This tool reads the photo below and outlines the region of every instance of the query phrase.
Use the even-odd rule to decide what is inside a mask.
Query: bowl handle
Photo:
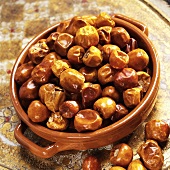
[[[112,17],[121,19],[130,23],[136,26],[137,27],[148,36],[148,27],[144,24],[141,22],[126,16],[121,14],[114,14]]]
[[[24,131],[27,129],[27,125],[26,125],[22,122],[20,123],[19,123],[16,127],[14,131],[14,135],[18,143],[19,143],[26,148],[32,153],[37,156],[43,158],[49,158],[56,154],[57,153],[61,151],[67,150],[70,149],[67,145],[63,145],[63,144],[57,142],[50,145],[46,147],[42,147],[37,145],[38,144],[33,143],[33,142],[23,135]]]

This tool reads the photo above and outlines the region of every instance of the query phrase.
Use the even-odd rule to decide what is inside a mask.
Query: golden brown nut
[[[135,49],[128,53],[129,58],[129,62],[128,66],[136,70],[136,71],[140,71],[144,70],[147,66],[149,62],[149,57],[147,53],[142,49],[138,48],[139,49]]]
[[[42,122],[44,121],[49,117],[50,113],[50,112],[45,105],[43,105],[39,100],[35,100],[33,101],[32,101],[28,108],[27,113],[28,113],[28,117],[34,122]]]
[[[101,54],[101,52],[97,47],[93,46],[91,46],[86,52],[83,57],[83,63],[87,66],[91,67],[95,67],[99,66],[102,62],[103,58]]]
[[[127,53],[128,53],[133,50],[138,48],[138,44],[136,40],[134,38],[130,38],[129,42],[130,43],[126,44],[124,52],[125,51]]]
[[[67,69],[61,73],[60,78],[60,83],[63,88],[70,92],[75,93],[79,93],[84,83],[85,79],[85,78],[81,73],[74,69],[68,68],[70,69]]]
[[[85,16],[80,17],[91,25],[95,27],[96,27],[96,21],[97,17],[93,15],[83,15]]]
[[[86,49],[91,47],[92,46],[96,46],[99,42],[99,36],[97,31],[95,27],[91,26],[85,26],[81,28],[76,32],[75,41],[76,44],[81,46]]]
[[[124,143],[120,143],[120,144],[115,145],[112,149],[110,153],[110,162],[115,165],[118,166],[127,167],[130,163],[131,162],[133,157],[133,153],[132,149],[129,145]]]
[[[110,170],[126,170],[126,169],[120,166],[114,166],[109,169]]]
[[[98,112],[94,110],[88,109],[83,109],[85,110],[80,110],[76,115],[74,120],[74,124],[75,128],[78,132],[88,131],[92,131],[96,130],[100,128],[102,123],[102,118],[100,117]]]
[[[71,21],[68,20],[64,21],[60,22],[60,23],[57,27],[57,32],[62,33],[66,32],[66,30],[68,27],[70,23],[70,22]]]
[[[146,170],[146,169],[140,160],[133,160],[129,165],[127,170]]]
[[[163,156],[161,148],[159,146],[156,141],[152,140],[148,140],[140,146],[137,151],[137,152],[142,160],[146,168],[151,169],[157,170],[161,170],[162,167],[164,162],[164,156]]]
[[[50,50],[54,50],[54,43],[59,35],[61,33],[57,32],[52,32],[54,33],[51,33],[49,37],[46,39],[46,43],[48,46]]]
[[[109,97],[102,97],[97,100],[96,101],[93,106],[94,111],[95,110],[101,114],[104,119],[111,118],[115,112],[116,108],[116,104],[114,100]]]
[[[51,65],[52,66],[55,61],[61,59],[61,57],[55,52],[50,52],[50,53],[46,55],[42,61],[43,62],[48,61]]]
[[[59,112],[54,112],[56,113],[52,113],[48,120],[47,124],[46,122],[48,128],[53,129],[51,130],[63,131],[67,129],[69,121],[68,123],[68,119],[65,118],[60,115]]]

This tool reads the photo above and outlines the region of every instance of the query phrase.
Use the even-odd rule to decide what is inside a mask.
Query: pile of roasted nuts
[[[109,169],[112,170],[147,170],[145,169],[154,170],[161,170],[164,163],[164,157],[162,153],[162,148],[161,150],[160,144],[164,142],[167,142],[169,136],[170,130],[169,125],[165,122],[161,120],[151,120],[145,124],[145,137],[146,141],[142,144],[139,147],[137,151],[138,155],[139,155],[140,159],[133,160],[133,151],[131,147],[128,144],[124,143],[120,143],[114,146],[113,147],[110,153],[110,162],[114,165]],[[101,170],[101,164],[98,158],[95,156],[90,155],[86,157],[83,161],[82,168],[84,170]]]
[[[88,131],[93,131],[113,123],[117,121],[126,115],[139,104],[149,87],[152,75],[151,69],[149,67],[149,57],[147,53],[138,46],[138,42],[122,27],[117,27],[112,17],[104,13],[102,13],[97,16],[90,16],[74,17],[70,20],[64,21],[59,24],[54,32],[32,45],[28,51],[27,57],[24,63],[19,66],[14,77],[19,89],[19,99],[29,118],[34,122],[41,123],[51,129],[61,131],[81,132]]]

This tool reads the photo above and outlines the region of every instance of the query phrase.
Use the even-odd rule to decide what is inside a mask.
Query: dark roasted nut
[[[148,140],[140,146],[137,151],[137,152],[142,160],[146,168],[156,170],[161,170],[164,162],[164,159],[161,148],[159,146],[156,141],[152,140]]]
[[[98,113],[99,111],[100,116],[101,114],[104,119],[111,118],[115,112],[116,108],[116,104],[114,100],[109,97],[102,97],[97,100],[96,101],[93,106],[93,109],[97,111]]]
[[[68,68],[70,69],[67,69],[61,73],[60,78],[60,83],[63,88],[70,92],[75,93],[79,93],[84,83],[85,79],[85,78],[81,73],[74,69]]]
[[[128,145],[124,143],[120,143],[120,144],[115,145],[112,149],[110,153],[110,162],[115,165],[118,166],[127,167],[130,163],[131,162],[133,157],[133,153],[132,148]]]
[[[50,50],[45,41],[47,41],[43,39],[41,40],[40,40],[35,44],[30,47],[28,51],[28,56],[33,63],[38,64],[42,61],[45,56],[50,52]]]
[[[82,169],[83,170],[101,170],[101,165],[97,157],[90,155],[92,156],[88,156],[83,160]]]
[[[89,67],[85,66],[86,67],[82,67],[79,71],[80,73],[84,75],[86,83],[87,82],[91,82],[92,83],[96,82],[98,77],[97,74],[98,73],[96,68]]]
[[[28,117],[34,122],[42,122],[44,121],[49,117],[50,113],[50,112],[45,105],[43,105],[39,100],[35,100],[33,101],[32,101],[28,108],[27,113],[28,113]]]
[[[139,71],[137,72],[138,78],[138,84],[142,87],[142,91],[145,92],[147,91],[150,85],[151,81],[151,76],[147,73],[143,71]]]
[[[141,99],[141,88],[136,87],[134,88],[128,89],[123,92],[123,96],[124,104],[129,108],[133,108],[135,107],[140,103]]]
[[[39,87],[33,80],[31,77],[30,79],[29,79],[23,84],[22,85],[19,90],[19,98],[22,99],[34,100],[35,99],[38,97],[38,93]]]
[[[140,160],[133,160],[129,165],[127,170],[146,170],[146,169]]]
[[[155,140],[158,142],[163,142],[167,141],[167,140],[169,136],[170,131],[169,126],[168,124],[161,120],[151,120],[147,122],[145,126],[145,135],[146,139],[150,139]]]
[[[75,115],[74,124],[75,128],[78,132],[87,131],[92,131],[96,130],[100,128],[102,123],[102,118],[100,117],[98,112],[94,110],[88,109],[83,109],[85,110],[81,110]]]
[[[91,46],[86,52],[83,57],[83,63],[87,66],[91,67],[95,67],[99,66],[102,62],[103,58],[101,54],[101,52],[97,47],[93,46]]]
[[[124,90],[135,87],[138,85],[138,76],[135,70],[131,68],[123,68],[123,70],[119,72],[116,73],[114,77],[114,83],[115,87],[121,90]]]
[[[114,166],[109,169],[110,170],[126,170],[126,169],[120,166]]]
[[[84,108],[88,108],[93,106],[93,104],[97,98],[98,99],[100,97],[102,92],[100,84],[84,83],[84,86],[83,86],[81,94],[82,94],[82,104]]]
[[[73,46],[74,42],[74,38],[71,34],[65,33],[60,33],[57,38],[55,42],[54,43],[54,48],[57,54],[59,54],[61,56],[67,56],[67,53],[70,47]]]
[[[64,117],[66,118],[70,118],[74,117],[79,110],[79,104],[75,101],[71,100],[73,101],[69,100],[66,100],[68,101],[65,101],[60,105],[59,110],[60,114]]]
[[[49,37],[46,39],[46,43],[48,46],[50,50],[54,50],[54,43],[59,35],[61,33],[57,32],[52,32],[54,33],[51,33]]]
[[[115,25],[115,24],[114,20],[111,18],[112,17],[104,12],[100,13],[97,17],[96,21],[96,25],[98,28],[104,26],[109,26],[114,27]]]
[[[112,67],[116,69],[122,69],[126,67],[127,67],[127,66],[129,62],[129,57],[125,52],[117,50],[113,50],[110,55],[109,62]]]
[[[105,64],[105,65],[99,68],[98,73],[98,78],[99,82],[103,85],[109,83],[109,82],[113,82],[114,80],[114,75],[116,74],[116,70],[112,68],[110,64]]]
[[[109,62],[110,55],[112,51],[116,50],[116,51],[121,49],[118,47],[118,46],[110,44],[107,44],[105,45],[101,48],[102,55],[103,57],[103,61],[105,62]]]
[[[44,57],[44,60],[43,58],[42,62],[47,61],[51,64],[51,67],[55,61],[61,59],[61,58],[56,52],[52,52],[50,53]]]
[[[76,32],[75,41],[76,44],[81,46],[86,49],[92,46],[96,46],[99,42],[99,36],[97,31],[95,27],[91,26],[85,26],[81,28]]]
[[[70,21],[68,20],[66,21],[64,21],[60,22],[60,23],[57,27],[57,32],[62,33],[66,32],[66,30],[69,25]]]
[[[104,27],[100,27],[97,31],[99,36],[99,43],[102,45],[106,44],[110,44],[111,42],[111,35],[112,27],[110,26],[102,26]]]
[[[15,79],[16,82],[21,85],[31,77],[31,73],[34,67],[34,65],[31,61],[27,63],[23,63],[22,65],[17,68],[14,79]]]
[[[127,53],[128,53],[133,50],[138,48],[138,46],[137,42],[134,38],[130,38],[129,42],[130,43],[126,44],[124,52],[125,51]]]
[[[59,131],[62,131],[67,129],[69,121],[67,121],[69,120],[61,116],[59,112],[54,112],[56,113],[52,113],[48,120],[47,124],[46,122],[48,128]]]
[[[111,38],[112,43],[120,47],[121,48],[125,47],[125,45],[129,43],[130,39],[130,36],[128,32],[122,27],[115,27],[112,29]]]
[[[78,64],[82,64],[83,63],[82,59],[85,53],[85,52],[84,48],[78,45],[76,45],[72,47],[68,50],[67,57],[71,64],[76,64],[74,65]]]
[[[149,57],[147,53],[142,49],[138,48],[139,49],[135,49],[128,53],[129,58],[129,62],[128,66],[136,70],[136,71],[140,71],[144,70],[147,66],[149,62]]]

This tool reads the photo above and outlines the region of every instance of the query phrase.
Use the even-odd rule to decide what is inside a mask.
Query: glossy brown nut
[[[112,30],[111,36],[111,40],[113,44],[119,46],[121,48],[125,47],[126,45],[127,44],[128,44],[130,40],[130,36],[128,32],[122,27],[114,27]]]
[[[100,27],[97,31],[99,36],[99,43],[102,45],[106,44],[110,44],[111,42],[111,35],[112,27],[110,26],[102,26],[104,27]]]
[[[109,62],[112,67],[116,69],[122,69],[126,67],[127,67],[127,66],[129,62],[129,57],[125,52],[118,50],[113,50],[110,55]]]
[[[99,66],[102,62],[103,58],[101,54],[101,52],[97,47],[93,46],[91,46],[86,52],[83,57],[83,62],[86,66],[91,67],[95,67]]]
[[[149,62],[149,57],[147,53],[142,49],[138,48],[139,49],[135,49],[128,53],[129,58],[129,62],[128,66],[136,70],[136,71],[140,71],[144,70],[147,66]]]
[[[38,93],[39,87],[33,80],[31,77],[30,79],[29,79],[23,84],[22,85],[19,90],[19,98],[22,99],[34,100],[35,99],[38,97]]]
[[[88,131],[92,131],[96,130],[100,128],[102,123],[102,118],[100,117],[98,112],[94,110],[88,109],[83,109],[85,110],[80,110],[75,116],[74,123],[75,129],[79,132]]]
[[[93,106],[93,109],[97,111],[98,113],[99,111],[100,116],[101,114],[104,119],[110,118],[114,115],[116,108],[116,104],[114,100],[109,97],[102,97],[97,100],[96,101]]]
[[[126,169],[120,166],[114,166],[109,169],[110,170],[126,170]]]
[[[138,85],[138,77],[137,73],[134,69],[130,68],[123,68],[123,70],[119,72],[116,73],[114,77],[114,83],[115,87],[121,90],[124,90],[135,87]]]
[[[67,69],[61,73],[60,78],[60,83],[63,88],[70,92],[75,93],[79,93],[84,83],[85,79],[85,78],[81,73],[74,69],[68,68],[70,69]]]
[[[53,129],[51,130],[63,131],[67,129],[69,121],[67,121],[69,120],[61,116],[59,112],[54,112],[56,113],[52,113],[48,120],[46,124],[48,128]]]
[[[98,78],[99,82],[103,85],[109,83],[109,82],[113,82],[114,80],[114,75],[116,74],[116,70],[112,68],[110,64],[105,64],[105,65],[99,68],[98,73]]]
[[[112,17],[104,12],[103,12],[101,13],[97,16],[96,23],[96,27],[99,27],[97,28],[104,26],[109,26],[114,27],[115,25],[115,24],[114,20],[111,18]]]
[[[59,35],[61,33],[57,32],[52,32],[54,33],[51,33],[49,37],[46,39],[46,43],[48,46],[50,50],[54,50],[54,43]]]
[[[88,156],[83,160],[82,169],[83,170],[101,170],[101,165],[97,157],[93,156]]]
[[[66,118],[70,118],[74,117],[79,110],[79,104],[75,101],[71,100],[73,101],[70,100],[66,100],[68,101],[64,101],[59,107],[59,111],[62,116]]]
[[[30,47],[28,51],[28,56],[33,63],[38,64],[42,61],[45,56],[50,52],[50,50],[45,41],[47,40],[42,39],[40,40],[35,44]]]
[[[124,50],[127,54],[128,53],[133,50],[138,48],[138,44],[136,40],[134,38],[130,38],[128,45],[127,43]]]
[[[125,106],[129,108],[133,108],[135,107],[140,103],[141,99],[141,88],[135,87],[137,88],[134,88],[128,89],[123,92],[123,96],[124,104],[127,105]]]
[[[85,83],[82,89],[82,93],[81,91],[82,97],[82,104],[84,108],[88,108],[93,106],[94,101],[100,97],[102,93],[101,87],[100,84]]]
[[[77,64],[82,64],[83,63],[82,59],[85,53],[85,52],[84,48],[78,45],[76,45],[72,47],[68,50],[67,57],[70,62],[71,63],[76,65]]]
[[[112,51],[116,50],[116,51],[121,49],[118,47],[118,46],[110,44],[107,44],[105,45],[101,48],[102,55],[103,57],[103,61],[105,62],[109,62],[109,59]]]
[[[72,34],[64,33],[60,33],[54,43],[54,48],[57,54],[59,54],[61,56],[67,56],[67,53],[70,47],[73,46],[74,42],[74,36],[70,35]]]
[[[162,152],[162,151],[157,142],[153,140],[148,140],[140,146],[137,151],[137,152],[142,160],[146,168],[151,169],[157,170],[161,170],[162,167],[164,162],[164,158]]]
[[[96,21],[97,17],[92,15],[85,15],[80,17],[91,25],[95,27],[96,27]]]
[[[66,21],[64,21],[60,22],[60,23],[57,27],[57,32],[62,33],[66,32],[67,27],[68,28],[70,21],[68,20]]]
[[[50,112],[45,105],[43,105],[39,100],[36,100],[32,101],[28,108],[27,113],[28,113],[28,117],[34,122],[42,122],[46,120],[50,115]]]
[[[128,170],[147,170],[144,166],[140,160],[133,160],[129,165],[127,169]]]
[[[133,153],[132,148],[128,145],[124,143],[120,143],[120,144],[115,145],[112,149],[110,153],[110,162],[115,165],[118,166],[127,167],[130,163],[131,162],[133,157]]]
[[[146,139],[150,139],[155,140],[158,142],[164,142],[168,140],[169,135],[170,131],[169,126],[168,124],[161,120],[151,120],[147,122],[145,126],[145,135]]]
[[[15,75],[15,81],[19,84],[21,85],[31,77],[31,73],[34,67],[34,65],[31,61],[27,63],[24,63],[20,66],[17,68]]]
[[[55,52],[51,52],[47,55],[46,55],[42,61],[43,62],[48,61],[49,64],[51,64],[51,67],[55,61],[61,59],[61,57]]]
[[[99,36],[97,31],[95,27],[91,26],[85,26],[81,28],[76,32],[75,41],[76,44],[81,46],[86,49],[91,47],[92,46],[96,46],[99,42]]]
[[[86,82],[90,82],[93,83],[97,81],[98,75],[97,76],[98,73],[96,68],[89,67],[85,66],[86,67],[82,67],[79,71],[80,73],[84,75],[85,79]]]

